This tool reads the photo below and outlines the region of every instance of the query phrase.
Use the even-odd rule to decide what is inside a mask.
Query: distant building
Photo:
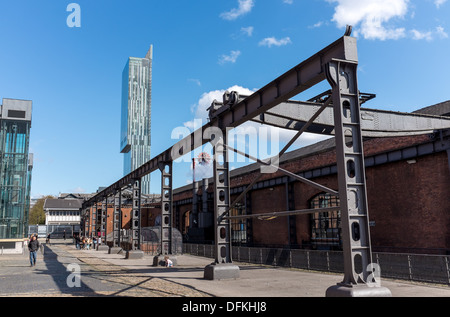
[[[71,226],[76,225],[80,225],[80,209],[82,204],[82,200],[76,199],[46,199],[44,204],[45,218],[45,225],[66,225]]]
[[[129,58],[123,71],[122,80],[121,131],[120,150],[124,155],[124,176],[138,168],[151,159],[151,93],[153,48],[152,45],[144,58],[129,57]],[[144,194],[150,194],[150,174],[142,179],[141,192]]]
[[[80,215],[80,209],[82,205],[83,199],[79,199],[71,198],[72,194],[67,197],[55,199],[46,198],[43,208],[45,213],[45,224],[47,227],[47,234],[51,234],[51,238],[63,238],[65,232],[67,238],[71,237],[75,233],[79,233],[80,229],[81,216]]]
[[[32,156],[29,152],[29,143],[32,114],[32,101],[9,99],[3,99],[3,103],[0,111],[1,116],[0,119],[0,242],[6,239],[7,249],[18,248],[12,244],[21,244],[22,239],[27,236],[29,211],[30,205],[30,195],[32,164]]]

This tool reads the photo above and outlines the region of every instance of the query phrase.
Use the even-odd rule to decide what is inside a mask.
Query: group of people
[[[40,248],[40,244],[38,240],[38,234],[32,234],[28,242],[28,248],[30,255],[30,263],[31,267],[36,266],[37,252]],[[95,250],[95,248],[97,243],[101,244],[101,238],[92,237],[94,238],[84,237],[80,238],[77,234],[75,237],[76,248],[83,250],[90,250],[93,244]],[[165,267],[173,267],[173,263],[168,256],[164,256]],[[50,235],[47,238],[47,243],[49,243]]]
[[[89,237],[85,237],[79,238],[81,237],[77,236],[75,238],[76,248],[78,249],[85,250],[89,250],[93,247],[96,248],[97,243],[101,244],[101,238],[98,238],[98,239],[95,237],[91,238]]]

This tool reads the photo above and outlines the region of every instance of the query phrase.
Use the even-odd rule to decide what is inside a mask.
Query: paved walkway
[[[126,260],[123,255],[112,255],[99,251],[76,250],[73,245],[61,245],[46,246],[44,255],[38,254],[38,264],[34,267],[30,267],[27,250],[24,255],[0,255],[0,297],[70,297],[74,296],[81,297],[115,296],[138,297],[212,297],[243,298],[248,297],[259,298],[282,297],[324,297],[327,288],[341,281],[343,275],[318,273],[282,268],[265,267],[248,264],[236,263],[240,268],[240,278],[235,280],[210,281],[203,279],[203,268],[210,263],[211,259],[186,255],[177,256],[177,266],[170,268],[152,266],[153,256],[147,256],[138,260]],[[450,297],[450,287],[406,282],[383,279],[381,285],[390,289],[394,297]],[[77,280],[68,267],[79,268],[81,275],[79,286],[72,287]]]

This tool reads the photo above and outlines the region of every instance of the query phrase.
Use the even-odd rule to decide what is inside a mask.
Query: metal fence
[[[324,251],[293,249],[269,248],[241,247],[235,246],[232,249],[232,259],[237,262],[252,263],[262,265],[279,266],[284,267],[327,272],[340,273],[344,273],[343,258],[343,253],[340,251]],[[443,284],[450,285],[450,256],[436,255],[403,254],[385,253],[373,253],[373,260],[380,266],[381,272],[381,277],[413,281]],[[214,258],[214,245],[196,244],[183,244],[183,253],[204,257]]]
[[[74,233],[80,233],[80,225],[28,225],[28,236],[34,234],[38,234],[38,238],[45,238],[49,233],[52,239],[64,239],[64,235],[66,239],[72,238]]]
[[[161,229],[159,225],[155,227],[145,227],[141,228],[140,249],[145,253],[151,255],[157,255],[161,254]],[[183,243],[181,233],[176,229],[172,227],[172,254],[180,254],[183,252],[182,247]],[[132,241],[131,236],[131,230],[124,230],[124,229],[120,231],[120,236],[121,246],[123,250],[130,250]],[[113,235],[111,232],[107,237],[107,243],[112,245]]]

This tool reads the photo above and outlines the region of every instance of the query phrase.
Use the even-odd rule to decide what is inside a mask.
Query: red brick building
[[[443,254],[450,254],[450,131],[438,131],[431,135],[366,139],[364,145],[372,250],[380,252],[401,252]],[[340,216],[338,212],[330,212],[265,219],[252,218],[232,222],[232,243],[252,246],[269,246],[323,249],[340,249]],[[231,214],[257,214],[291,210],[299,210],[340,205],[338,199],[278,172],[273,174],[265,174]],[[281,161],[280,167],[333,189],[338,190],[336,159],[333,138],[319,143],[287,153]],[[191,229],[190,217],[193,209],[193,185],[185,186],[174,191],[174,224],[177,229],[186,234],[189,242],[204,242],[213,241],[212,214],[213,210],[212,179],[205,204],[201,186],[197,193],[197,202],[199,217],[198,228]],[[231,202],[260,174],[257,165],[250,165],[231,171]]]
[[[450,130],[443,130],[430,135],[364,139],[367,190],[371,237],[373,252],[400,252],[438,254],[450,254]],[[232,243],[250,246],[267,246],[320,249],[341,249],[340,224],[340,215],[338,211],[263,219],[254,218],[232,221]],[[340,204],[336,198],[278,172],[273,174],[264,174],[230,214],[258,214],[336,206]],[[214,242],[212,180],[210,178],[208,189],[204,195],[201,183],[194,197],[192,184],[174,190],[173,224],[184,236],[186,242]],[[334,139],[330,139],[285,154],[280,163],[280,167],[333,189],[338,190],[338,183]],[[260,172],[257,165],[253,164],[231,171],[231,201],[237,198]],[[141,211],[141,227],[157,226],[161,212],[159,203],[143,203]],[[450,101],[440,105],[423,109],[427,114],[450,115]],[[122,228],[129,228],[131,205],[125,201],[122,210]],[[108,206],[107,231],[112,232],[113,202]],[[192,217],[194,208],[199,217]],[[196,224],[191,220],[199,218]]]
[[[160,223],[161,208],[160,199],[155,197],[149,198],[143,195],[141,209],[141,227],[152,227],[159,223]],[[127,198],[127,193],[125,192],[123,197],[121,209],[122,213],[121,221],[122,225],[122,229],[126,230],[131,228],[131,220],[132,204],[131,197]],[[113,224],[114,202],[112,198],[108,200],[107,209],[106,228],[107,234],[111,234],[113,231]],[[101,217],[104,203],[100,202],[97,205],[97,234],[99,234],[100,230]],[[88,223],[92,225],[93,207],[89,208],[89,219]],[[86,236],[91,236],[92,227],[89,225],[86,232]],[[86,223],[83,223],[83,224],[86,229]],[[128,196],[132,196],[129,192]]]

